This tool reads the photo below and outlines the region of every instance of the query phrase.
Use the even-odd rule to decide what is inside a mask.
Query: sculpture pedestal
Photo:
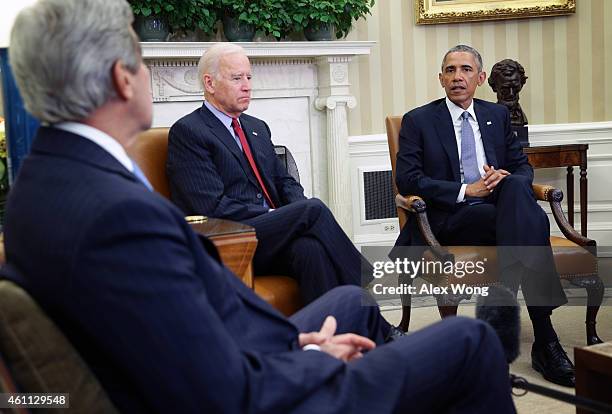
[[[522,147],[528,147],[530,146],[529,142],[528,133],[528,126],[516,126],[512,125],[511,128],[512,131],[518,139]]]

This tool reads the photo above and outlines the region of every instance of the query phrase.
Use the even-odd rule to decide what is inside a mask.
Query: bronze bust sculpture
[[[511,59],[504,59],[493,66],[488,82],[493,91],[497,93],[498,103],[507,106],[510,112],[511,124],[514,126],[523,126],[527,124],[528,120],[519,103],[519,93],[527,79],[524,69],[520,63]]]

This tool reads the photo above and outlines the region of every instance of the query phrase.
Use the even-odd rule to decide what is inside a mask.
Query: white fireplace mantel
[[[377,43],[373,41],[303,41],[299,42],[238,42],[237,44],[243,47],[249,57],[309,57],[369,55],[371,48]],[[142,42],[143,57],[147,59],[162,58],[200,58],[205,50],[214,44],[214,42]]]
[[[253,76],[252,85],[252,102],[247,112],[264,120],[269,124],[274,143],[287,146],[296,160],[306,195],[321,198],[326,202],[340,224],[348,235],[352,237],[352,206],[350,188],[347,111],[357,105],[357,100],[351,93],[349,78],[350,62],[354,56],[369,55],[375,41],[325,41],[321,42],[259,42],[239,43],[251,59]],[[151,72],[154,107],[154,126],[170,126],[179,118],[201,105],[203,95],[197,72],[197,63],[201,55],[215,43],[201,42],[147,42],[141,44],[144,58]]]

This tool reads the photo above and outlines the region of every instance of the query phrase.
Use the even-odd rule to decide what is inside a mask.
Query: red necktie
[[[276,208],[270,197],[267,189],[263,181],[256,165],[249,145],[247,141],[244,133],[237,119],[238,118],[232,118],[232,126],[236,134],[239,138],[244,153],[258,182],[260,186],[263,191],[266,201],[271,208]]]

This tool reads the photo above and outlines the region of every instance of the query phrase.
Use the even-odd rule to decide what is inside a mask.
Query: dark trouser
[[[499,245],[498,258],[500,266],[500,278],[503,283],[515,291],[520,283],[527,303],[530,316],[532,320],[549,316],[554,308],[567,301],[555,268],[549,237],[550,232],[548,217],[535,199],[529,178],[518,175],[510,175],[502,180],[490,197],[486,198],[484,203],[473,205],[461,204],[453,214],[449,215],[437,238],[444,245]]]
[[[329,292],[290,318],[301,332],[318,331],[326,315],[334,315],[339,323],[337,333],[352,332],[369,337],[378,344],[377,348],[365,354],[364,358],[347,363],[346,369],[331,386],[336,387],[339,393],[350,393],[351,407],[340,407],[344,412],[359,413],[511,413],[515,412],[510,392],[508,369],[500,341],[490,326],[480,321],[457,317],[447,318],[429,327],[387,344],[383,344],[383,319],[377,307],[362,306],[364,292],[355,287],[340,287]],[[331,406],[328,412],[335,412]]]
[[[283,274],[293,277],[298,281],[303,300],[308,303],[335,287],[341,285],[361,285],[362,270],[371,277],[371,266],[355,247],[338,224],[332,214],[324,203],[317,199],[307,199],[284,206],[244,222],[255,228],[258,240],[258,245],[254,259],[254,270],[256,275],[271,274]]]

